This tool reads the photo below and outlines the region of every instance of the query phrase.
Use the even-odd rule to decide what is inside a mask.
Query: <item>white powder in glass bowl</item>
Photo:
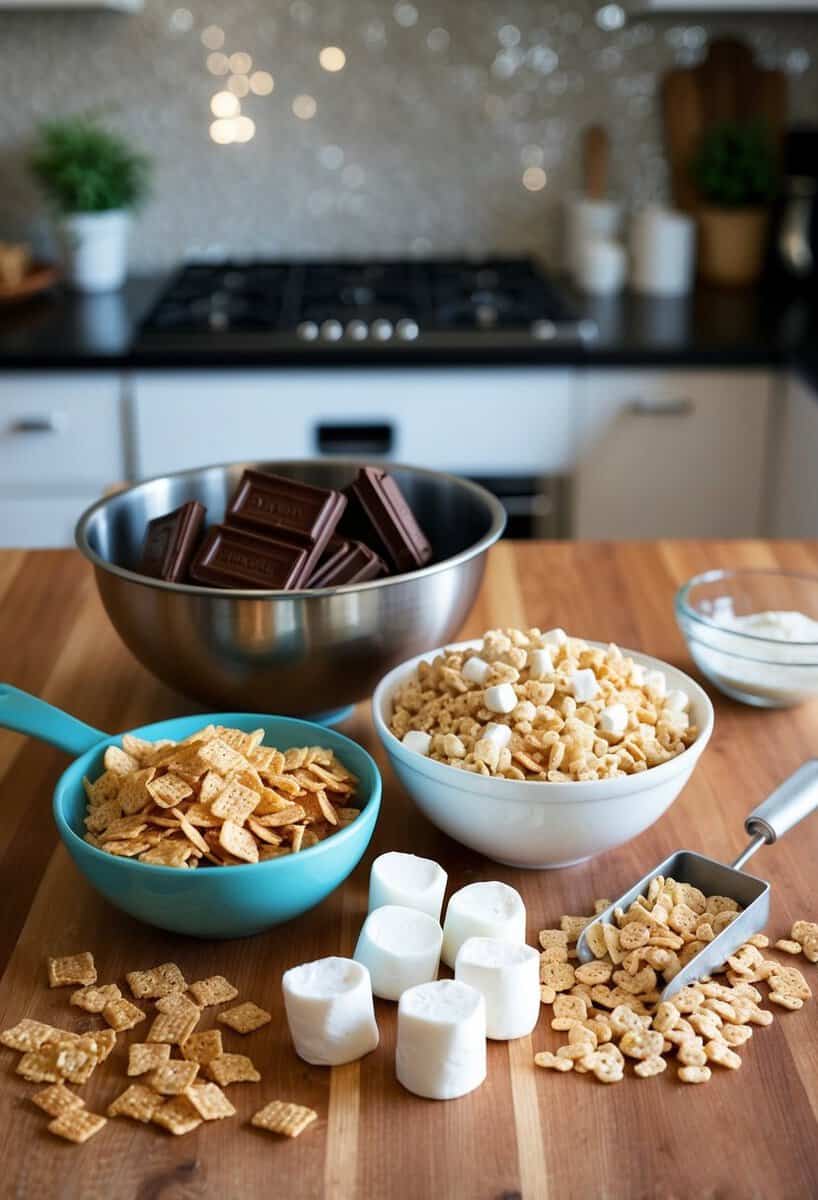
[[[684,624],[692,656],[702,672],[727,694],[750,704],[771,707],[791,706],[818,695],[818,622],[799,611],[763,611],[736,616],[730,597],[721,597],[712,602],[711,620],[718,622],[718,627],[687,620]]]

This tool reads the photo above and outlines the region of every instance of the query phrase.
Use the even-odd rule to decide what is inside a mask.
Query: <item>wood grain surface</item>
[[[101,1022],[68,1006],[69,992],[45,987],[45,955],[91,949],[102,981],[122,980],[124,971],[175,959],[190,980],[219,971],[273,1014],[273,1024],[245,1038],[226,1033],[230,1048],[251,1054],[264,1081],[230,1088],[239,1118],[208,1124],[182,1139],[120,1118],[82,1148],[60,1142],[45,1131],[46,1118],[28,1099],[37,1088],[14,1075],[15,1054],[1,1049],[0,1194],[20,1198],[164,1198],[326,1197],[330,1200],[517,1200],[701,1198],[795,1200],[818,1195],[818,1005],[813,1001],[799,1013],[777,1012],[773,1026],[755,1031],[739,1074],[716,1069],[709,1085],[691,1089],[666,1075],[605,1088],[588,1076],[558,1076],[533,1067],[533,1053],[558,1041],[544,1019],[529,1039],[489,1045],[488,1081],[470,1096],[447,1103],[425,1102],[401,1090],[394,1077],[395,1005],[376,1001],[382,1045],[361,1062],[333,1070],[308,1067],[291,1050],[284,1021],[279,976],[291,964],[333,953],[350,954],[365,910],[369,860],[384,849],[409,850],[438,859],[449,872],[450,890],[479,879],[499,878],[520,889],[527,907],[529,940],[563,913],[586,913],[596,897],[615,895],[676,847],[691,847],[728,861],[744,845],[743,816],[818,746],[818,706],[763,713],[733,703],[712,692],[718,712],[714,737],[684,794],[657,824],[631,843],[572,869],[526,872],[496,866],[445,838],[416,813],[384,762],[364,705],[344,728],[373,752],[384,769],[385,793],[381,819],[366,860],[342,889],[301,919],[252,939],[209,944],[152,930],[113,910],[86,885],[57,843],[50,812],[51,792],[67,760],[59,751],[0,731],[2,918],[0,922],[0,1020],[4,1028],[26,1015],[80,1030]],[[493,550],[481,596],[463,632],[467,637],[499,624],[561,625],[588,638],[612,640],[692,669],[672,616],[673,590],[688,576],[707,567],[752,564],[818,570],[818,544],[668,542],[644,544],[501,544]],[[196,709],[159,684],[133,660],[108,625],[86,563],[67,552],[0,553],[0,659],[4,679],[71,710],[100,729],[120,730]],[[771,934],[781,937],[795,918],[818,918],[818,816],[760,855],[752,868],[773,883]],[[278,1097],[313,1105],[321,1120],[293,1143],[248,1128],[249,1117],[263,1102]],[[100,1112],[122,1090],[128,1042],[140,1040],[138,1031],[123,1035],[114,1054],[83,1090],[90,1109]],[[818,992],[818,968],[798,962]]]

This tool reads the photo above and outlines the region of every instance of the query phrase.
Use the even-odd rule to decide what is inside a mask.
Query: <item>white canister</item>
[[[579,267],[579,257],[582,246],[590,240],[615,240],[620,232],[622,220],[622,210],[620,205],[610,201],[598,200],[575,196],[568,199],[565,212],[565,269],[576,277]]]
[[[633,220],[631,230],[631,282],[634,290],[651,295],[671,297],[685,295],[692,289],[694,279],[696,230],[694,221],[683,213],[658,206],[651,206],[638,213]]]
[[[70,214],[62,217],[58,225],[68,282],[78,290],[86,292],[104,292],[118,289],[124,282],[127,265],[127,245],[131,214],[123,210],[112,210],[107,212]]]
[[[579,249],[577,270],[575,274],[575,284],[584,292],[594,295],[613,295],[623,288],[627,275],[627,256],[624,246],[618,242],[599,238],[592,238],[584,243]]]

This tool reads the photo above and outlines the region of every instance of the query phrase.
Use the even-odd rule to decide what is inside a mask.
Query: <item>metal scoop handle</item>
[[[760,805],[749,814],[745,821],[745,829],[752,839],[741,855],[731,864],[734,869],[740,869],[762,845],[771,844],[818,808],[818,759],[813,758],[808,760],[788,778]]]

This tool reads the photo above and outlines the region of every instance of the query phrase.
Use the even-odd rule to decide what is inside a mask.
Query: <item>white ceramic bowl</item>
[[[551,868],[571,865],[624,843],[650,826],[669,808],[687,782],[712,733],[715,713],[707,695],[695,681],[673,666],[634,651],[624,650],[636,663],[665,672],[669,689],[683,689],[691,698],[691,720],[700,730],[695,742],[676,758],[635,775],[599,781],[555,783],[511,780],[479,775],[455,769],[407,749],[388,728],[395,691],[411,676],[421,660],[433,658],[443,650],[434,650],[406,661],[384,677],[373,694],[373,721],[395,772],[423,814],[450,837],[496,861],[514,867]],[[478,647],[480,640],[457,644],[454,649]]]

